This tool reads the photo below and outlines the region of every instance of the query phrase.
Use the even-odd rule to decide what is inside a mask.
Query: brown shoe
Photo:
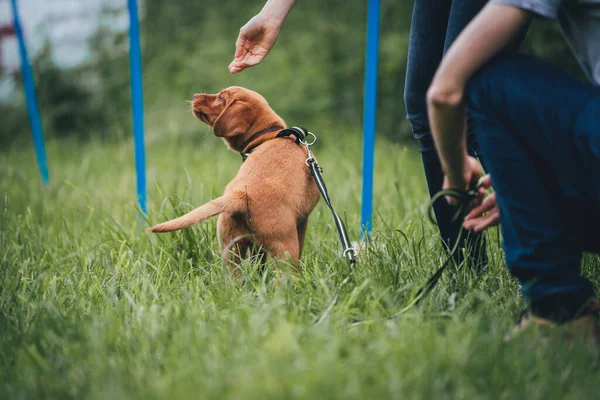
[[[595,297],[590,299],[585,307],[579,315],[579,316],[565,323],[559,324],[548,319],[538,317],[529,312],[523,313],[519,320],[504,340],[510,340],[514,338],[519,334],[532,326],[542,331],[542,338],[545,340],[548,335],[547,329],[554,331],[558,330],[569,338],[582,337],[585,342],[592,342],[595,344],[600,344],[600,301]]]

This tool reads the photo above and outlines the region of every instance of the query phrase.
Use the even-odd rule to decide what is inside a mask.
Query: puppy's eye
[[[224,99],[224,98],[220,93],[218,96],[218,100],[223,101]]]

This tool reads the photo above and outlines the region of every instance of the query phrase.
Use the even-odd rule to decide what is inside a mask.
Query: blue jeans
[[[422,158],[429,192],[431,196],[441,190],[444,177],[439,159],[435,150],[428,120],[426,105],[426,94],[435,73],[445,52],[464,28],[488,1],[486,0],[415,0],[410,36],[405,92],[405,99],[407,118],[411,124],[414,137],[419,140]],[[455,210],[444,201],[439,201],[433,206],[442,239],[446,246],[451,248],[457,240],[462,221],[451,222]],[[486,263],[484,239],[482,235],[471,233],[462,237],[461,247],[468,247],[476,264],[481,265]],[[470,128],[468,134],[468,152],[474,156],[479,155],[474,133]],[[516,54],[525,36],[523,31],[505,50]]]
[[[561,321],[572,319],[594,293],[591,283],[580,275],[580,265],[583,251],[600,252],[600,102],[600,88],[577,80],[559,69],[532,57],[516,56],[492,61],[471,80],[467,92],[469,111],[488,170],[491,174],[499,205],[506,260],[511,273],[521,282],[524,295],[530,301],[533,314]]]

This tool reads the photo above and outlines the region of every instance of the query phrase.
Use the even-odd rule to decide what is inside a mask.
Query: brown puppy
[[[305,148],[296,144],[293,137],[276,138],[277,134],[286,127],[285,122],[272,109],[264,98],[256,92],[240,87],[230,87],[215,94],[196,94],[192,103],[193,115],[213,128],[215,136],[223,138],[230,149],[243,154],[254,149],[240,168],[238,174],[226,187],[223,196],[211,201],[181,217],[152,227],[151,232],[167,232],[185,228],[219,214],[217,227],[220,249],[227,250],[225,256],[231,271],[233,261],[238,261],[254,245],[279,258],[290,257],[296,263],[300,258],[309,215],[319,201],[320,194],[305,163],[307,153]]]

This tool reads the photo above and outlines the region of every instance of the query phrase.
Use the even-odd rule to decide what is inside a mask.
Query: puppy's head
[[[265,99],[259,93],[240,87],[234,86],[222,90],[215,94],[195,94],[192,103],[192,111],[195,117],[213,128],[215,136],[223,138],[231,149],[237,151],[242,151],[241,146],[256,133],[270,128],[279,126],[283,130],[285,123],[271,108]]]

